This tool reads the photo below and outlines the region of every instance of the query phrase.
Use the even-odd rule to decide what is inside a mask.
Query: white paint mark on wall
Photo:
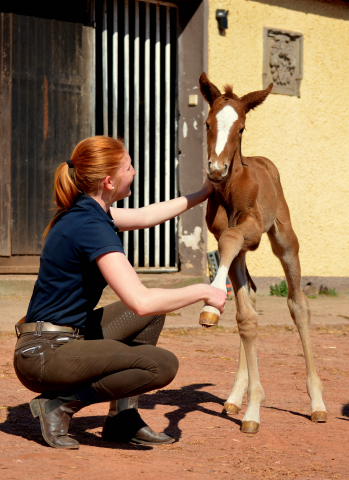
[[[183,137],[186,138],[188,133],[188,126],[186,122],[184,120],[183,125]]]
[[[179,240],[179,242],[185,244],[185,246],[193,249],[194,250],[199,250],[200,248],[200,243],[202,239],[201,236],[202,231],[201,227],[197,226],[196,226],[193,233],[191,234],[184,235],[180,235]]]
[[[229,133],[231,128],[235,122],[238,118],[238,114],[232,106],[228,105],[221,109],[216,116],[217,122],[217,130],[218,130],[216,146],[216,153],[218,157],[222,151],[223,151],[228,139]]]
[[[194,120],[193,125],[194,129],[197,130],[197,122],[198,121]]]

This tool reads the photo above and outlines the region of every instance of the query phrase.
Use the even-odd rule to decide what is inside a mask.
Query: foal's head
[[[208,178],[213,182],[218,183],[224,181],[228,174],[231,162],[234,157],[236,152],[239,153],[241,159],[241,139],[245,126],[246,113],[263,102],[270,92],[272,88],[272,84],[265,90],[252,92],[240,98],[234,93],[231,86],[226,86],[223,95],[215,85],[210,82],[205,73],[202,73],[199,80],[201,93],[210,106],[209,114],[206,121],[207,135],[208,162],[207,169]]]

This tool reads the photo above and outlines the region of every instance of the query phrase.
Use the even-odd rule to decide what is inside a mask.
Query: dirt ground
[[[140,411],[142,416],[154,429],[163,430],[179,439],[173,445],[149,447],[106,443],[101,438],[103,420],[107,410],[107,404],[92,405],[80,411],[71,421],[70,434],[80,442],[80,449],[63,451],[48,447],[42,439],[39,422],[31,416],[28,403],[35,395],[23,387],[17,379],[12,366],[12,357],[16,338],[10,329],[2,327],[0,337],[0,479],[39,479],[136,479],[153,480],[163,478],[174,480],[191,478],[232,480],[263,479],[349,479],[349,457],[347,453],[349,437],[349,343],[349,295],[333,298],[309,299],[313,313],[311,336],[316,365],[324,387],[324,400],[328,410],[328,423],[314,425],[310,420],[310,402],[306,392],[306,378],[301,343],[287,311],[285,299],[263,296],[257,297],[261,323],[258,340],[258,354],[260,375],[266,398],[261,410],[261,426],[256,436],[239,432],[246,406],[245,402],[240,414],[234,417],[221,414],[222,407],[231,390],[237,366],[239,339],[233,320],[234,302],[228,302],[226,317],[221,319],[221,326],[208,329],[197,328],[199,306],[175,312],[169,316],[158,345],[175,353],[181,362],[178,375],[169,387],[141,396]],[[13,307],[20,302],[18,290],[0,299],[1,324],[6,325],[4,313],[12,301]],[[101,301],[108,302],[107,296]]]

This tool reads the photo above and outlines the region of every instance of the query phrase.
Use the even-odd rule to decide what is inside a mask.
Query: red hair
[[[126,152],[123,142],[106,136],[94,136],[81,141],[75,148],[72,155],[71,160],[73,167],[71,175],[69,173],[69,167],[66,162],[62,163],[56,170],[54,182],[54,187],[55,203],[57,207],[57,211],[54,217],[46,228],[43,236],[44,240],[49,231],[61,215],[70,209],[76,201],[80,193],[89,195],[97,193],[99,181],[108,176],[115,176],[122,165],[124,156]]]

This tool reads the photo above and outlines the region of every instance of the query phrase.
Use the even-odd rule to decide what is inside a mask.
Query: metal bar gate
[[[133,162],[136,171],[131,196],[122,202],[118,202],[118,207],[138,208],[155,202],[164,201],[177,196],[178,186],[178,156],[177,133],[178,116],[177,97],[177,7],[167,2],[128,0],[104,0],[100,20],[101,24],[100,39],[102,53],[101,74],[102,105],[103,111],[101,128],[104,134],[122,137]],[[126,255],[138,272],[178,271],[177,220],[173,219],[153,228],[139,231],[127,232],[121,234]]]

